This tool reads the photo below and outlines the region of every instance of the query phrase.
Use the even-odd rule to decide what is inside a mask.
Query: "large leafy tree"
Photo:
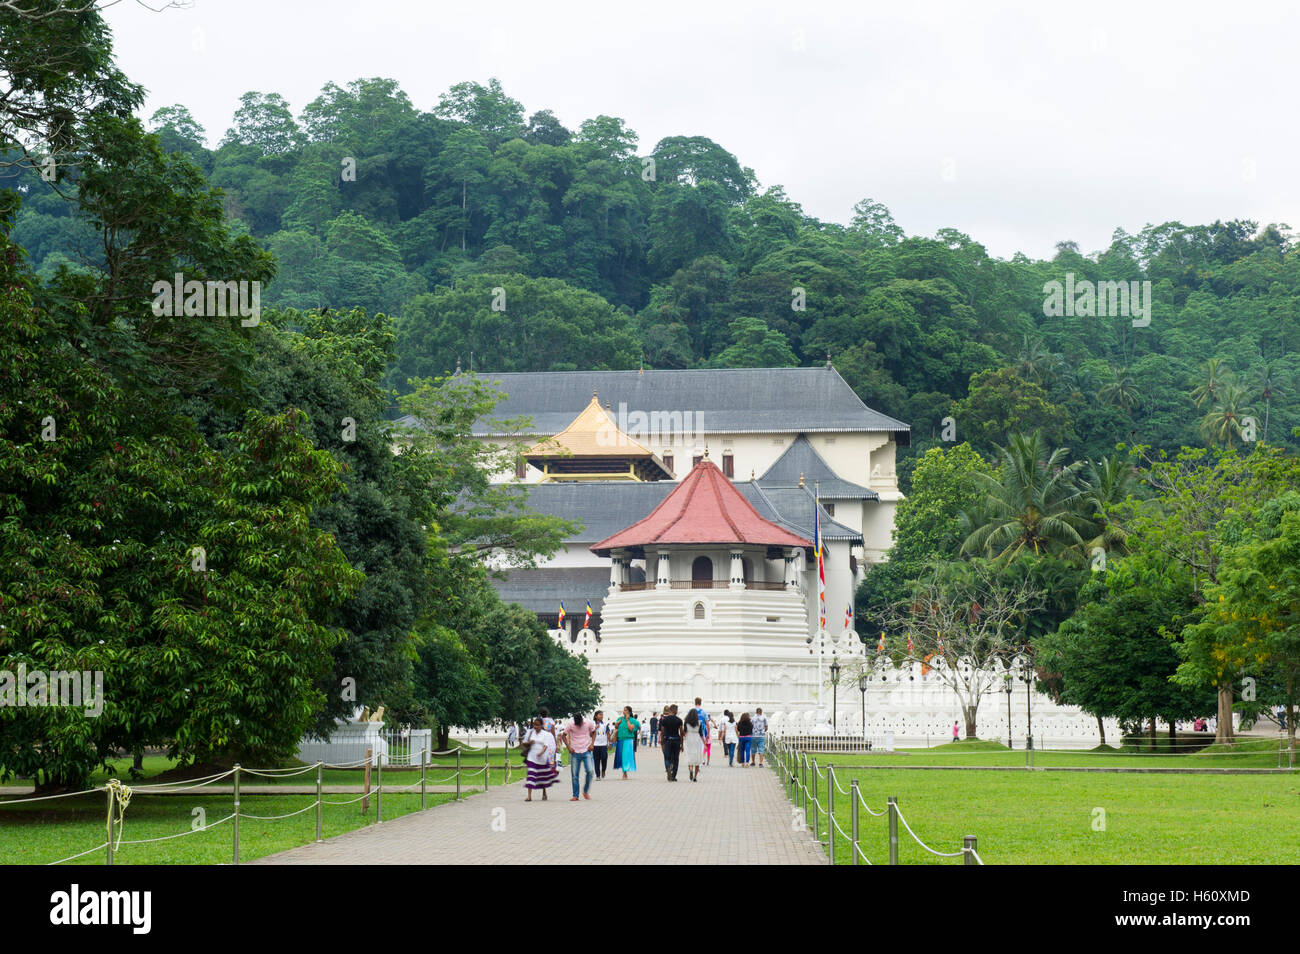
[[[1264,506],[1258,528],[1245,542],[1226,548],[1219,571],[1219,582],[1208,587],[1200,621],[1183,629],[1182,662],[1178,670],[1179,681],[1194,688],[1219,680],[1225,672],[1243,673],[1260,684],[1280,684],[1281,697],[1270,701],[1261,695],[1245,702],[1272,701],[1285,706],[1289,747],[1294,755],[1296,744],[1295,720],[1300,696],[1300,495],[1293,491]]]
[[[1180,662],[1176,643],[1165,636],[1166,629],[1176,632],[1192,617],[1194,606],[1185,576],[1171,577],[1156,567],[1132,559],[1110,564],[1105,572],[1097,572],[1080,593],[1078,610],[1055,632],[1035,640],[1035,658],[1040,667],[1057,675],[1061,682],[1059,701],[1081,708],[1101,720],[1110,716],[1130,725],[1150,721],[1153,741],[1157,716],[1169,724],[1213,710],[1215,693],[1203,685],[1180,686],[1171,679]]]
[[[1185,449],[1174,457],[1140,448],[1132,450],[1140,466],[1140,479],[1149,494],[1112,509],[1112,517],[1134,554],[1171,574],[1186,574],[1192,601],[1199,606],[1207,602],[1207,590],[1221,582],[1221,567],[1227,544],[1252,531],[1269,501],[1300,484],[1300,463],[1278,448],[1264,446],[1245,456],[1229,451],[1208,452],[1204,449]],[[1235,656],[1225,655],[1213,664],[1198,667],[1197,676],[1216,687],[1218,693],[1216,742],[1231,742],[1234,697],[1248,673]]]
[[[410,301],[397,323],[399,348],[407,356],[396,372],[405,377],[430,377],[451,372],[457,364],[468,367],[473,353],[474,367],[495,371],[566,370],[581,368],[613,369],[636,367],[639,351],[629,319],[595,294],[579,290],[555,279],[530,279],[520,275],[500,276],[477,275],[462,279],[455,289],[441,288]]]

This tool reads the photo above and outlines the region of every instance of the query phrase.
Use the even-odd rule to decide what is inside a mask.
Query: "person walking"
[[[954,721],[952,732],[952,741],[955,743],[959,741],[959,733],[958,722]]]
[[[761,707],[756,709],[755,714],[751,721],[752,738],[751,743],[751,765],[754,765],[754,757],[758,758],[756,764],[760,767],[764,764],[765,740],[768,723],[767,719],[763,714]]]
[[[665,709],[665,714],[660,721],[661,747],[663,754],[665,770],[668,781],[676,781],[681,750],[683,722],[677,715],[677,707],[673,705]]]
[[[717,725],[711,718],[704,725],[704,747],[705,765],[711,765],[711,754],[712,742],[717,731]]]
[[[603,780],[607,771],[609,742],[608,727],[604,720],[602,711],[597,711],[593,718],[593,766],[597,780]]]
[[[692,782],[698,781],[699,771],[704,759],[705,739],[704,734],[707,730],[707,726],[700,721],[700,709],[694,708],[686,716],[683,734],[684,741],[683,746],[685,751],[689,777]]]
[[[506,741],[508,748],[515,748],[518,742],[518,728],[516,724],[511,723],[508,729]]]
[[[553,734],[545,729],[542,717],[536,717],[533,722],[533,726],[525,735],[524,743],[530,745],[526,756],[527,778],[525,787],[528,792],[525,801],[532,802],[532,791],[541,790],[542,800],[547,800],[547,791],[555,782],[558,774],[554,764],[556,740]]]
[[[618,748],[616,768],[621,769],[623,779],[627,780],[629,771],[636,771],[635,751],[636,739],[640,724],[634,717],[630,706],[624,706],[623,715],[616,724]]]
[[[742,767],[747,767],[749,763],[749,755],[752,738],[752,724],[749,713],[745,712],[737,723],[738,743],[738,761]]]
[[[734,715],[728,711],[722,726],[721,734],[724,744],[725,751],[729,761],[729,767],[734,767],[735,758],[738,739],[738,733]]]
[[[654,746],[658,744],[659,716],[657,712],[654,712],[649,720],[650,738],[650,745]]]
[[[590,800],[590,789],[593,773],[593,756],[592,751],[595,733],[594,723],[585,720],[580,713],[575,713],[572,722],[564,731],[564,743],[570,754],[572,793],[571,801],[578,801],[580,771],[586,771],[581,796],[586,800]]]

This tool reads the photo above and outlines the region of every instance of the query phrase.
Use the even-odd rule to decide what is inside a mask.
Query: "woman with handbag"
[[[543,800],[547,800],[547,789],[554,784],[558,775],[554,762],[557,743],[553,734],[545,729],[541,718],[534,718],[533,728],[529,730],[524,739],[525,763],[527,770],[526,788],[528,792],[525,801],[532,801],[532,791],[541,790]]]
[[[639,731],[640,724],[633,716],[630,706],[624,706],[623,715],[616,724],[618,746],[616,768],[622,769],[622,779],[627,780],[629,771],[636,771],[635,750],[635,740]]]

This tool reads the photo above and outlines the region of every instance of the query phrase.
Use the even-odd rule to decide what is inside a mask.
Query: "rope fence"
[[[897,798],[889,796],[885,809],[873,810],[862,794],[858,778],[851,778],[847,789],[841,784],[833,764],[827,764],[823,771],[815,758],[810,759],[807,750],[787,744],[780,736],[769,736],[770,764],[779,771],[787,796],[801,813],[804,824],[809,826],[814,839],[828,850],[831,863],[836,863],[838,849],[846,843],[850,854],[850,864],[873,864],[862,846],[860,814],[864,809],[869,818],[886,817],[888,827],[889,865],[899,865],[899,823],[918,846],[932,855],[943,858],[962,858],[966,865],[985,865],[977,850],[977,838],[972,835],[964,836],[961,850],[944,853],[925,843],[915,832],[899,808]],[[837,793],[850,799],[849,809],[850,819],[848,831],[837,821],[835,803]],[[826,820],[824,840],[822,834],[822,818]]]
[[[58,865],[104,851],[104,864],[113,865],[119,848],[168,841],[205,832],[231,821],[232,825],[232,864],[240,864],[240,820],[273,822],[316,811],[315,842],[322,842],[323,806],[344,806],[363,802],[362,811],[368,815],[370,798],[375,798],[375,825],[383,821],[383,793],[410,793],[419,788],[421,810],[425,810],[431,773],[446,773],[446,778],[433,778],[434,784],[455,784],[454,799],[459,800],[481,775],[483,792],[488,790],[492,782],[491,746],[478,747],[469,745],[431,752],[425,749],[414,755],[398,757],[398,763],[420,773],[419,779],[404,785],[384,784],[384,766],[392,767],[382,751],[376,758],[369,749],[365,758],[343,763],[317,762],[307,766],[251,769],[236,764],[232,769],[193,779],[128,786],[115,777],[103,785],[74,792],[10,799],[0,797],[0,811],[13,805],[55,801],[93,794],[107,799],[106,841],[85,850],[46,864]],[[124,839],[126,814],[134,796],[166,796],[205,789],[228,778],[233,780],[233,811],[218,821],[198,825],[186,831],[151,838]],[[240,810],[241,783],[244,777],[286,779],[315,772],[315,798],[302,808],[281,814],[259,815]],[[338,800],[323,798],[324,770],[364,771],[364,792],[353,798]],[[512,767],[510,761],[511,749],[506,746],[502,763],[494,768],[502,770],[502,784],[509,784]],[[464,752],[482,753],[482,764],[471,770],[464,763]],[[454,756],[455,764],[433,763],[433,758]],[[376,769],[376,783],[370,782],[372,764]]]

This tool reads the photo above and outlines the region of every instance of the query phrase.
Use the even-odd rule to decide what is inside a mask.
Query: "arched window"
[[[695,620],[705,620],[705,608],[703,602],[698,602],[694,604],[693,613]]]
[[[713,565],[711,559],[706,556],[699,556],[692,562],[692,584],[694,588],[711,588],[713,580]]]

